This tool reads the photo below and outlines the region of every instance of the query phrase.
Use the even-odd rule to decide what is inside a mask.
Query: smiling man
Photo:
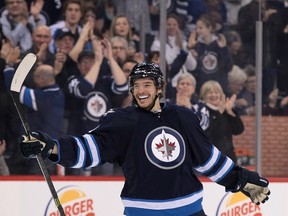
[[[222,154],[216,147],[212,145],[199,125],[199,120],[195,113],[187,108],[174,105],[161,104],[160,100],[165,86],[163,75],[158,65],[150,62],[143,62],[134,66],[129,76],[129,87],[136,105],[125,108],[118,108],[109,111],[101,117],[99,126],[93,130],[81,136],[68,136],[55,140],[43,132],[33,132],[34,139],[30,140],[24,135],[20,144],[24,157],[33,157],[39,153],[45,158],[67,167],[72,167],[76,168],[97,166],[107,162],[117,163],[122,167],[125,178],[125,183],[121,195],[124,207],[124,214],[130,216],[142,216],[146,215],[153,216],[171,215],[192,216],[206,216],[202,207],[203,187],[194,172],[195,169],[215,182],[225,187],[227,191],[235,192],[240,191],[249,196],[254,203],[258,204],[266,202],[270,193],[268,186],[268,180],[259,176],[256,172],[249,171],[234,164],[232,160]]]

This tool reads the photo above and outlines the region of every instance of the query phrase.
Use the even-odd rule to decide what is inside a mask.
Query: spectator
[[[239,32],[243,43],[243,47],[247,55],[247,59],[251,61],[249,64],[255,65],[256,53],[256,28],[255,21],[263,21],[263,50],[262,54],[263,56],[262,63],[263,70],[262,72],[263,76],[263,80],[262,80],[264,88],[262,89],[262,93],[263,97],[262,100],[263,104],[267,104],[269,95],[274,88],[275,83],[276,79],[276,70],[278,58],[278,53],[279,40],[279,34],[283,31],[281,19],[280,12],[283,8],[283,2],[276,1],[252,0],[250,3],[242,7],[239,11],[238,22]],[[260,12],[260,7],[261,9],[261,15]]]
[[[74,36],[75,43],[78,39],[79,35],[82,30],[82,27],[80,26],[80,22],[83,14],[81,1],[79,0],[66,0],[63,6],[64,16],[64,20],[58,22],[50,26],[49,27],[51,32],[52,38],[52,40],[49,46],[49,49],[51,53],[55,53],[57,51],[54,42],[56,35],[55,35],[58,29],[60,29],[67,28]]]
[[[110,27],[113,19],[117,12],[116,11],[116,7],[117,1],[113,0],[107,0],[103,1],[97,1],[96,5],[94,0],[94,5],[95,5],[97,9],[97,18],[98,16],[100,20],[99,19],[98,28],[99,28],[101,33],[107,37],[109,36]],[[100,23],[100,21],[101,20],[102,23]]]
[[[54,54],[51,53],[48,48],[49,44],[51,41],[51,34],[48,26],[46,25],[40,25],[42,26],[37,26],[34,30],[32,36],[32,47],[25,52],[24,52],[22,56],[24,56],[28,53],[34,53],[37,57],[37,63],[40,64],[48,64],[52,66],[54,65],[55,58]],[[33,88],[35,87],[35,83],[33,83],[33,74],[31,71],[26,78],[25,81],[25,85]]]
[[[40,25],[42,26],[37,26],[34,30],[32,36],[32,47],[26,51],[26,52],[24,55],[28,53],[32,53],[36,54],[37,58],[37,63],[40,64],[46,64],[53,65],[54,63],[54,55],[50,52],[48,48],[49,44],[51,41],[51,34],[47,25]]]
[[[226,98],[223,91],[221,85],[216,81],[213,80],[205,82],[201,87],[200,92],[200,99],[204,101],[206,107],[209,113],[209,121],[208,126],[205,131],[208,136],[213,144],[224,154],[230,158],[236,163],[237,161],[236,156],[234,150],[233,139],[233,135],[237,135],[241,134],[244,130],[244,125],[241,119],[237,113],[233,108],[234,104],[236,100],[236,94],[232,95],[230,98]]]
[[[20,93],[20,102],[25,105],[28,124],[30,125],[31,130],[35,130],[35,128],[41,128],[41,130],[51,134],[52,137],[56,138],[63,135],[64,103],[64,94],[56,83],[55,78],[53,67],[49,65],[42,64],[36,67],[33,76],[36,87],[34,89],[23,86]],[[25,173],[33,175],[41,175],[42,173],[37,163],[36,159],[27,161],[26,160],[27,164],[22,169],[26,169]],[[56,168],[55,164],[47,163],[47,167],[50,173],[56,175]],[[5,69],[5,75],[7,79],[14,73],[14,69],[9,67]],[[7,83],[11,83],[11,80],[6,80]]]
[[[63,13],[62,8],[65,1],[66,0],[55,0],[51,1],[44,0],[44,3],[43,8],[41,12],[41,14],[45,16],[47,22],[46,25],[52,25],[58,22],[63,19]],[[28,6],[32,4],[35,0],[25,0],[28,4]],[[37,0],[38,1],[40,0]]]
[[[199,93],[199,89],[203,83],[209,80],[214,80],[219,82],[224,92],[227,93],[227,75],[232,68],[233,64],[232,57],[226,45],[226,37],[222,34],[215,35],[214,31],[215,29],[215,24],[209,15],[203,15],[197,20],[196,27],[196,31],[191,33],[188,42],[188,46],[193,55],[197,60],[197,68],[193,73],[196,79],[197,83],[197,87],[196,92]]]
[[[234,108],[239,114],[238,110],[241,111],[243,107],[247,106],[247,102],[242,96],[243,88],[244,90],[247,79],[247,76],[245,72],[240,68],[238,66],[234,65],[232,69],[228,74],[228,95],[226,96],[230,97],[234,94],[236,94],[237,98],[236,96],[235,106]]]
[[[233,29],[237,26],[238,22],[238,15],[240,8],[247,4],[251,2],[251,0],[225,0],[223,1],[226,7],[227,11],[227,25],[229,29]]]
[[[193,71],[196,67],[197,63],[195,59],[187,49],[187,43],[185,39],[183,39],[182,30],[178,27],[180,26],[180,22],[177,16],[172,14],[171,14],[167,16],[167,33],[166,50],[166,54],[165,58],[168,65],[168,71],[172,66],[172,65],[176,58],[181,56],[183,63],[179,64],[180,66],[177,71],[173,69],[173,73],[170,73],[167,77],[168,81],[168,85],[171,85],[174,89],[176,86],[176,84],[178,76],[182,73],[189,72]],[[159,39],[156,38],[153,43],[151,47],[151,51],[160,51],[160,43]]]
[[[70,58],[69,54],[72,50],[74,45],[75,39],[73,35],[69,29],[65,28],[61,29],[58,29],[56,33],[55,34],[55,43],[56,51],[54,65],[54,71],[56,76],[56,80],[62,89],[65,85],[68,77],[74,74],[77,74],[77,69],[75,69],[75,65],[76,63]]]
[[[129,20],[127,16],[122,14],[119,14],[113,18],[110,28],[110,38],[114,37],[115,36],[121,36],[125,38],[127,40],[128,44],[128,53],[131,53],[130,56],[133,56],[133,53],[138,52],[139,52],[140,48],[140,39],[139,34],[137,34],[134,32],[133,31]]]
[[[241,93],[240,92],[241,97],[245,100],[241,109],[238,108],[239,115],[255,115],[256,92],[256,76],[255,67],[252,65],[248,65],[243,69],[247,76],[247,80],[245,86],[245,87]]]
[[[229,50],[233,60],[233,64],[239,66],[240,68],[244,68],[247,64],[248,65],[250,60],[247,60],[247,55],[243,48],[242,41],[240,36],[238,32],[234,30],[229,30],[223,33],[225,37],[227,42],[227,46]]]
[[[6,65],[6,60],[8,53],[9,55],[10,50],[7,50],[7,47],[3,47],[3,50],[2,48],[3,44],[1,43],[0,67],[0,175],[9,175],[9,170],[7,166],[6,161],[4,158],[4,154],[6,149],[7,129],[7,122],[6,120],[8,112],[8,99],[9,95],[8,92],[5,87],[4,75],[3,71]],[[0,34],[0,38],[4,41],[2,36],[4,35]]]
[[[288,8],[287,3],[286,1],[286,6],[283,10],[281,14],[281,30],[279,35],[278,44],[279,44],[278,49],[278,59],[276,84],[277,87],[279,92],[278,93],[279,97],[284,97],[288,96],[288,85],[287,87],[288,79],[288,72],[287,74],[288,68],[288,60],[287,62],[288,56]]]
[[[104,22],[104,19],[101,17],[99,17],[97,9],[94,5],[95,4],[89,4],[84,7],[83,18],[83,25],[89,21],[91,21],[93,24],[93,30],[95,35],[102,38],[103,37],[102,34],[101,30],[102,30]]]
[[[137,0],[118,0],[117,3],[116,7],[117,15],[121,14],[125,14],[128,18],[131,24],[131,28],[137,33],[139,34],[141,28],[143,28],[143,29],[146,34],[150,33],[151,29],[151,22],[149,14],[149,9],[148,0],[139,1]],[[144,24],[142,21],[142,16],[144,20]],[[142,23],[142,26],[139,25]]]
[[[288,96],[284,97],[283,96],[279,94],[279,90],[280,89],[276,88],[270,93],[269,97],[269,101],[267,105],[263,105],[263,110],[262,114],[265,115],[274,115],[278,116],[287,114]]]
[[[137,62],[132,59],[133,60],[129,59],[125,61],[122,67],[122,71],[123,71],[126,78],[128,81],[128,78],[132,69],[138,62]],[[127,107],[131,105],[132,105],[132,96],[129,91],[128,95],[129,94],[123,101],[121,107]]]
[[[173,100],[171,100],[171,103],[177,104],[177,105],[186,107],[190,109],[192,109],[194,104],[196,104],[198,101],[198,96],[195,92],[196,86],[196,80],[192,74],[188,73],[183,73],[178,77],[176,91],[177,89],[176,98]]]
[[[119,65],[121,67],[123,63],[127,60],[128,56],[128,43],[126,39],[120,36],[115,36],[110,39],[112,50],[113,57]]]
[[[38,0],[34,2],[31,7],[29,11],[27,4],[24,0],[6,0],[6,8],[2,14],[0,20],[2,27],[4,35],[11,41],[14,47],[19,45],[21,52],[27,51],[32,45],[32,35],[33,29],[37,26],[41,25],[45,25],[46,23],[45,17],[40,13],[42,9],[44,2],[43,0]]]
[[[213,13],[215,12],[219,14],[223,25],[227,23],[227,9],[225,4],[223,0],[204,0],[206,4],[206,13]]]
[[[7,164],[11,175],[16,174],[24,174],[22,168],[19,164],[23,165],[23,161],[25,165],[25,161],[21,155],[20,149],[17,143],[18,142],[17,138],[21,133],[21,122],[19,118],[18,114],[9,93],[10,86],[6,86],[5,83],[4,69],[9,66],[12,66],[18,64],[20,53],[19,47],[14,48],[10,42],[0,33],[0,45],[1,49],[0,62],[0,101],[0,139],[2,143],[6,142],[5,159]],[[1,149],[4,150],[4,144]]]
[[[233,65],[232,69],[228,74],[228,88],[229,96],[233,95],[234,94],[238,95],[243,89],[245,85],[247,79],[247,75],[246,74],[241,68],[236,65]]]
[[[82,76],[73,76],[69,78],[68,83],[69,92],[71,95],[78,103],[75,107],[76,109],[71,113],[71,117],[69,123],[70,132],[72,127],[74,134],[82,134],[84,131],[91,130],[99,124],[99,118],[111,108],[120,106],[123,100],[127,95],[128,90],[126,77],[116,61],[113,57],[111,46],[108,40],[104,39],[102,43],[104,47],[104,52],[111,68],[112,77],[103,76],[99,76],[100,68],[103,58],[101,44],[98,40],[98,46],[95,50],[95,54],[90,51],[83,51],[79,54],[78,61],[78,66]],[[92,169],[92,175],[111,175],[114,173],[113,164],[108,164],[103,167]]]
[[[78,61],[78,66],[81,76],[71,76],[68,81],[68,89],[70,94],[74,97],[81,100],[82,106],[78,105],[76,111],[79,114],[71,114],[79,120],[75,125],[79,128],[74,133],[80,134],[97,126],[100,116],[113,107],[120,107],[123,100],[127,95],[127,80],[123,72],[114,58],[113,58],[111,45],[106,38],[102,42],[105,50],[102,50],[99,40],[98,45],[94,52],[84,50],[79,54]],[[113,76],[99,76],[101,66],[103,59],[101,52],[104,52],[109,64]],[[78,108],[82,107],[82,110]]]
[[[5,139],[1,140],[0,138],[0,176],[6,175],[10,175],[9,169],[7,165],[4,157],[4,153],[6,149],[6,143]],[[2,122],[1,123],[2,125]]]

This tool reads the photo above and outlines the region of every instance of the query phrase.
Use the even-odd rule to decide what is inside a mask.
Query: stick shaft
[[[49,173],[46,167],[43,159],[41,155],[39,154],[40,155],[36,155],[36,158],[42,173],[48,186],[54,200],[54,202],[61,216],[65,216],[65,214],[62,206],[59,200],[57,193],[53,184]],[[18,92],[10,91],[13,102],[15,106],[20,119],[23,127],[27,136],[30,137],[31,135],[31,131],[28,123],[25,118],[25,115],[19,100],[19,94]]]

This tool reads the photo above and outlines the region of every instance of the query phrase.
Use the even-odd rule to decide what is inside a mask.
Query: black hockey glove
[[[35,155],[41,154],[42,158],[44,159],[48,157],[51,154],[54,147],[55,143],[51,137],[47,134],[43,132],[38,131],[36,132],[32,132],[30,137],[23,135],[20,139],[20,140],[19,144],[21,149],[22,155],[26,158],[33,158],[37,156]]]
[[[231,192],[235,192],[240,191],[250,198],[252,202],[258,205],[261,203],[265,203],[269,198],[270,192],[269,187],[268,189],[269,182],[266,178],[260,177],[258,173],[256,172],[250,171],[246,169],[242,168],[242,169],[239,173],[239,179],[237,183],[236,189]]]

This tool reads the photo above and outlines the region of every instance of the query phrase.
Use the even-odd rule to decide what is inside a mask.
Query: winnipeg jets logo
[[[99,121],[99,119],[107,110],[108,104],[106,96],[103,93],[94,91],[87,95],[84,108],[84,115],[89,119],[92,121]]]
[[[173,157],[172,155],[172,151],[176,150],[175,149],[175,142],[171,143],[170,141],[169,143],[169,137],[167,140],[164,130],[162,130],[163,139],[161,139],[161,143],[157,144],[156,142],[156,149],[163,154],[163,159],[165,156],[168,161],[169,159],[169,157]]]
[[[215,71],[218,69],[218,65],[217,54],[214,52],[206,52],[203,57],[202,59],[202,63],[203,67],[202,66],[203,71],[207,74],[211,74],[216,72]]]
[[[145,143],[145,152],[147,157],[151,163],[160,168],[165,169],[172,169],[177,167],[183,163],[185,156],[185,146],[184,141],[182,137],[178,132],[171,128],[165,127],[159,127],[150,132],[146,138]]]

